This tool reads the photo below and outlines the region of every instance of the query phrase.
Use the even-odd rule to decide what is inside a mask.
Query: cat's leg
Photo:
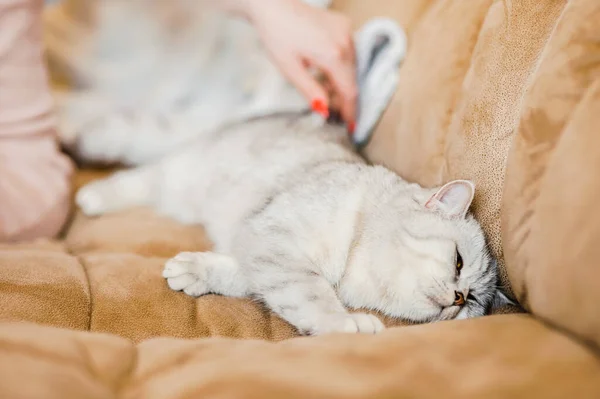
[[[99,96],[87,93],[68,93],[60,95],[56,93],[57,109],[61,144],[77,160],[84,163],[121,164],[132,166],[147,164],[163,157],[169,153],[183,147],[188,143],[222,125],[227,119],[227,115],[220,104],[212,105],[200,101],[176,112],[167,110],[141,109],[120,107]]]
[[[277,273],[259,265],[252,265],[263,270],[262,275],[254,275],[253,289],[242,272],[239,263],[232,257],[212,252],[184,252],[167,261],[163,273],[171,289],[196,297],[211,293],[235,297],[244,297],[257,294],[266,303],[268,307],[303,333],[317,335],[336,332],[357,333],[376,333],[383,330],[384,326],[376,316],[362,313],[349,313],[340,302],[335,292],[326,279],[313,273]]]
[[[205,131],[213,127],[213,125],[190,125],[186,123],[184,116],[167,112],[150,112],[137,110],[111,109],[78,126],[77,133],[71,134],[70,142],[64,144],[67,149],[78,161],[89,163],[99,163],[108,164],[119,163],[131,166],[146,164],[162,158],[166,154],[183,146]]]
[[[229,256],[212,252],[183,252],[166,262],[163,273],[171,290],[182,291],[188,295],[197,297],[210,293],[236,297],[244,297],[248,295],[246,282],[235,259]]]
[[[316,335],[339,332],[346,333],[362,333],[373,334],[382,331],[384,327],[381,321],[375,316],[364,313],[349,313],[338,298],[333,288],[325,278],[311,272],[306,273],[276,274],[269,284],[260,287],[260,295],[269,308],[298,329],[301,333]]]
[[[76,204],[80,207],[84,214],[91,216],[95,216],[132,207],[144,205],[148,205],[152,204],[154,187],[159,174],[158,167],[153,165],[118,172],[104,179],[94,181],[84,186],[77,192],[75,200]]]
[[[383,330],[384,326],[376,316],[363,313],[349,313],[338,296],[334,287],[343,273],[340,260],[331,255],[329,243],[319,241],[319,233],[328,222],[329,218],[321,218],[310,215],[310,209],[316,213],[327,213],[322,209],[303,206],[297,207],[299,197],[308,193],[287,192],[269,200],[266,206],[252,214],[238,230],[231,246],[232,253],[239,261],[249,284],[252,295],[261,299],[272,311],[297,328],[300,333],[315,335],[338,332],[353,333],[376,333]]]

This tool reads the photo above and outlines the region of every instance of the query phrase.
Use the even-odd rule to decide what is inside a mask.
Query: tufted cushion
[[[278,340],[295,336],[294,328],[252,301],[212,295],[196,299],[170,290],[161,275],[166,258],[184,250],[207,250],[206,241],[189,239],[194,236],[203,237],[203,230],[197,227],[195,233],[186,228],[168,230],[174,224],[147,211],[139,210],[146,215],[142,222],[135,211],[121,215],[118,221],[97,219],[89,222],[89,230],[85,231],[84,220],[75,221],[85,233],[78,240],[67,238],[66,243],[41,242],[0,246],[0,321],[24,321],[66,328],[113,333],[137,342],[149,338],[163,336],[190,338],[216,336]],[[104,223],[107,230],[94,230],[95,222]],[[156,244],[157,236],[166,232],[170,233],[163,241]],[[133,238],[126,233],[138,232]],[[83,243],[78,247],[72,242]],[[66,252],[71,247],[72,254]]]
[[[600,346],[600,319],[597,305],[600,301],[598,286],[600,279],[600,213],[597,206],[600,189],[600,23],[600,1],[569,1],[539,61],[536,76],[523,102],[520,121],[509,157],[502,220],[508,270],[515,292],[523,304],[534,313],[563,328],[574,331],[586,340]]]

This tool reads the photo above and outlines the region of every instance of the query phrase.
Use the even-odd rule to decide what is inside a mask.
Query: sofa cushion
[[[600,279],[600,213],[597,206],[600,189],[600,23],[600,2],[593,0],[581,0],[569,2],[542,56],[530,89],[523,102],[521,119],[509,157],[503,211],[503,233],[508,270],[516,294],[524,306],[553,324],[574,332],[586,340],[600,347],[600,319],[597,305],[600,301],[598,286]]]
[[[216,338],[199,340],[155,339],[135,345],[126,340],[108,335],[77,332],[24,324],[1,324],[0,329],[0,396],[8,398],[115,398],[173,399],[194,397],[211,398],[379,398],[402,397],[469,398],[600,397],[600,362],[585,347],[525,315],[505,315],[462,321],[455,321],[389,330],[377,336],[333,335],[314,338],[297,338],[278,343],[250,340],[235,340]]]
[[[46,249],[46,243],[40,243],[37,250],[34,245],[24,250],[25,245],[18,245],[11,249],[0,249],[0,321],[26,321],[55,326],[84,330],[89,330],[90,319],[91,299],[85,271],[76,258],[60,251],[58,248]]]
[[[100,251],[71,255],[54,246],[52,251],[47,249],[48,243],[40,242],[0,249],[0,321],[24,321],[74,329],[113,333],[137,342],[148,338],[164,336],[191,338],[197,337],[220,336],[274,340],[289,338],[297,335],[292,327],[254,301],[210,295],[198,299],[170,290],[161,275],[166,258],[137,255],[133,253],[104,252]],[[160,227],[145,236],[138,237],[139,242],[151,242]],[[120,223],[113,223],[112,228],[118,231]],[[144,246],[150,250],[154,247],[150,244]],[[165,247],[158,245],[159,252]]]

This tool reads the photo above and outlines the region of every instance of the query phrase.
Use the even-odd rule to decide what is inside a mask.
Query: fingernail
[[[354,121],[352,121],[347,124],[348,133],[353,134],[355,130],[355,127],[356,125]]]
[[[311,104],[311,107],[313,111],[320,114],[326,119],[329,117],[329,112],[328,107],[323,99],[314,99]]]

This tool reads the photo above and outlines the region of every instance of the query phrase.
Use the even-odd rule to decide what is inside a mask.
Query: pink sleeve
[[[71,163],[57,150],[53,104],[43,58],[41,27],[42,0],[0,0],[0,241],[28,239],[44,236],[53,236],[59,232],[67,217],[69,205]]]

